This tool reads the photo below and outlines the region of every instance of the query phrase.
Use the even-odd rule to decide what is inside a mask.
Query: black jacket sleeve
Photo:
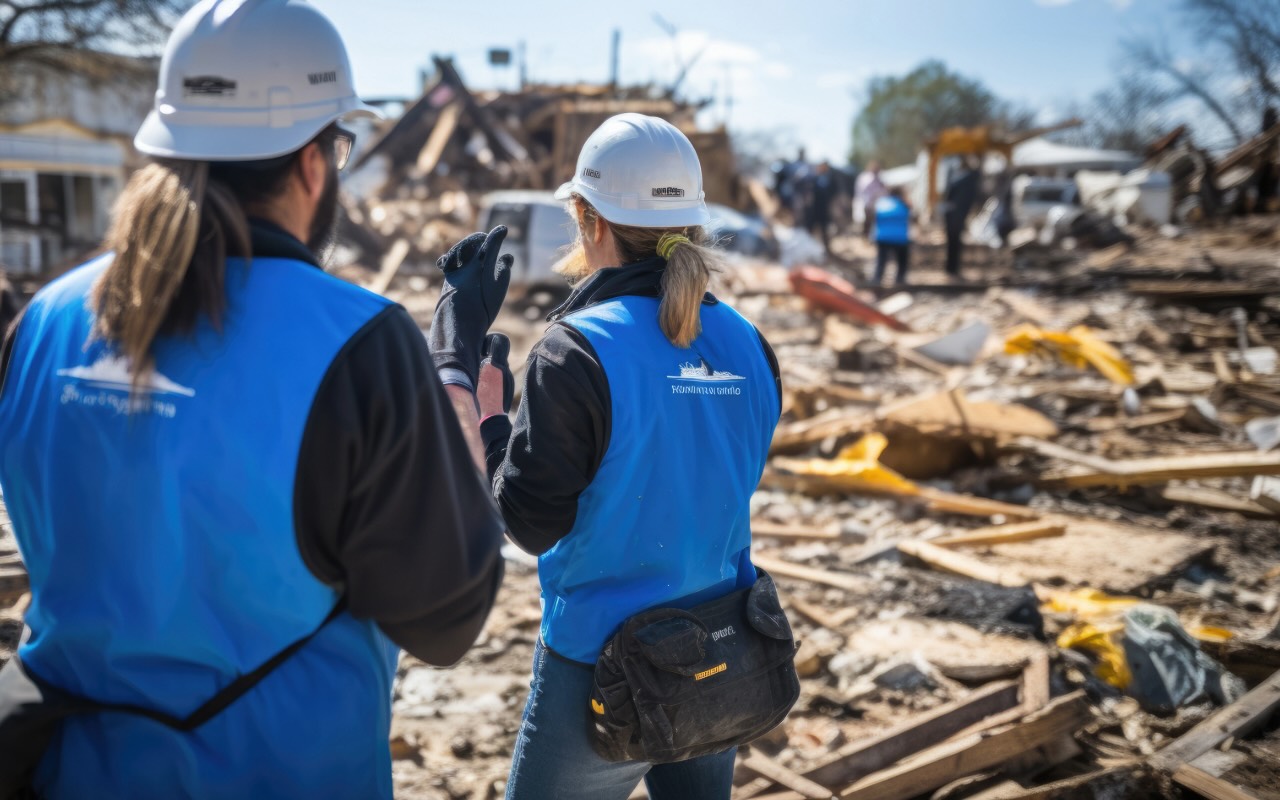
[[[18,328],[22,320],[24,309],[17,311],[12,321],[6,326],[0,326],[0,393],[4,388],[9,366],[13,354]]]
[[[514,429],[504,416],[486,419],[481,427],[494,496],[514,543],[535,556],[548,550],[574,527],[579,494],[592,482],[606,451],[610,435],[610,395],[606,376],[594,350],[580,332],[563,324],[554,325],[530,354]]]
[[[456,662],[475,641],[491,608],[502,576],[502,522],[470,456],[452,407],[434,371],[423,335],[404,309],[393,305],[369,322],[336,357],[318,390],[303,436],[293,503],[299,550],[311,571],[327,584],[344,586],[352,615],[372,619],[399,646],[428,663],[445,666]]]

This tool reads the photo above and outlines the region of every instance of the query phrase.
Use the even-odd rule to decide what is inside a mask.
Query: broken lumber
[[[803,773],[804,777],[823,785],[842,785],[879,770],[923,749],[940,743],[951,737],[1000,713],[1019,708],[1019,681],[1005,680],[987,684],[961,700],[954,701],[918,717],[907,721],[872,739],[850,742],[827,756],[817,765]],[[775,784],[771,781],[758,780],[741,787],[734,797],[751,798],[768,790]],[[799,800],[799,795],[785,795],[793,800]]]
[[[1014,757],[1052,742],[1064,734],[1071,734],[1087,723],[1090,716],[1083,690],[1052,700],[1049,705],[1020,722],[931,747],[905,762],[865,777],[844,788],[838,795],[844,800],[906,800],[937,788],[956,778],[1002,764]]]
[[[797,793],[807,800],[831,800],[833,793],[815,782],[779,764],[751,747],[746,756],[738,760],[741,766]]]
[[[872,429],[875,421],[873,416],[870,412],[851,411],[845,408],[832,408],[808,419],[779,425],[774,434],[770,449],[771,454],[785,453],[799,451],[820,443],[829,438],[840,439],[867,432]]]
[[[946,492],[923,486],[917,496],[924,499],[931,510],[975,516],[995,516],[1000,515],[1022,519],[1040,517],[1040,512],[1032,508],[1002,502],[976,496]]]
[[[1211,800],[1259,800],[1256,796],[1245,791],[1240,787],[1191,764],[1183,764],[1173,774],[1172,779],[1177,783]]]
[[[840,540],[843,536],[840,528],[836,523],[819,527],[781,524],[765,520],[752,520],[751,525],[752,536],[766,536],[784,539],[824,540]]]
[[[1113,779],[1122,779],[1134,772],[1135,767],[1131,765],[1119,765],[1080,775],[1025,789],[1012,781],[970,797],[970,800],[1050,800],[1061,797],[1074,797],[1079,789],[1092,785],[1096,782]]]
[[[1170,774],[1228,739],[1242,735],[1265,722],[1280,704],[1280,670],[1233,703],[1219,710],[1163,749],[1151,756],[1148,763],[1152,768]]]
[[[1026,586],[1030,583],[1025,577],[1015,571],[992,566],[966,554],[951,551],[927,542],[913,540],[899,543],[898,548],[902,553],[914,557],[939,570],[1007,587],[1019,587]]]
[[[1160,496],[1169,502],[1201,506],[1214,509],[1232,511],[1252,516],[1265,517],[1276,516],[1278,512],[1262,504],[1246,498],[1241,498],[1223,490],[1206,487],[1171,484],[1161,489]]]
[[[855,576],[844,573],[838,573],[797,564],[762,553],[753,553],[751,558],[754,565],[762,568],[772,575],[799,579],[850,591],[856,591],[860,584]]]
[[[1078,466],[1045,476],[1044,483],[1068,487],[1109,486],[1120,487],[1162,483],[1173,480],[1266,475],[1280,475],[1280,452],[1264,453],[1253,451],[1224,452],[1136,459],[1114,460],[1079,452],[1042,440],[1023,437],[1018,440],[1017,445],[1049,457],[1071,462]]]
[[[857,608],[847,608],[834,612],[829,612],[820,607],[796,598],[788,598],[789,605],[795,610],[828,630],[837,631],[845,624],[862,612]]]
[[[1037,539],[1061,536],[1065,533],[1066,525],[1059,521],[1049,520],[1038,520],[1029,522],[985,527],[928,540],[930,544],[940,547],[947,547],[989,545],[1028,541]]]
[[[410,241],[402,238],[396,240],[382,260],[380,269],[378,274],[367,288],[371,291],[378,294],[384,294],[389,286],[395,275],[409,254],[411,247]]]

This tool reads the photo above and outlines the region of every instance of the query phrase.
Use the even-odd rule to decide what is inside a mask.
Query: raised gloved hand
[[[514,377],[509,365],[510,339],[502,333],[493,333],[486,336],[477,394],[477,398],[481,420],[491,416],[510,413],[514,391]]]
[[[436,264],[444,274],[444,285],[428,337],[429,345],[437,371],[444,383],[460,385],[474,391],[478,377],[485,335],[501,309],[511,279],[512,255],[498,256],[508,228],[500,224],[487,234],[474,233],[453,246]]]

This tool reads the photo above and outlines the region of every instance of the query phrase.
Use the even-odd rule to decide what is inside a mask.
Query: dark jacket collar
[[[553,322],[581,309],[622,296],[637,296],[657,298],[661,296],[661,281],[667,262],[658,256],[624,266],[604,268],[596,272],[575,288],[567,300],[546,318]],[[707,305],[717,304],[718,300],[709,292],[704,295],[703,303]]]
[[[294,236],[278,225],[262,218],[249,217],[250,244],[253,257],[263,258],[279,258],[296,260],[320,267],[318,260],[313,252]]]

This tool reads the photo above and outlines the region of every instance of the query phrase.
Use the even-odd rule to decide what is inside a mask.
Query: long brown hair
[[[111,343],[129,362],[135,391],[152,367],[152,346],[157,336],[190,333],[203,315],[219,330],[225,309],[225,261],[228,256],[251,257],[247,209],[280,194],[297,160],[297,151],[277,158],[251,162],[214,162],[156,159],[135,173],[120,196],[103,246],[115,255],[93,288],[90,304],[96,318],[93,335]],[[332,146],[333,125],[312,139]]]
[[[686,349],[701,332],[700,315],[702,301],[713,274],[721,271],[722,261],[703,227],[652,228],[620,225],[604,220],[585,198],[575,194],[570,201],[576,219],[580,219],[576,241],[568,253],[556,266],[557,271],[572,279],[586,277],[589,272],[581,239],[584,228],[592,227],[601,219],[612,232],[619,264],[627,265],[658,256],[658,242],[668,234],[687,237],[688,242],[680,242],[670,252],[661,280],[661,299],[659,311],[659,324],[665,336],[675,346]]]

